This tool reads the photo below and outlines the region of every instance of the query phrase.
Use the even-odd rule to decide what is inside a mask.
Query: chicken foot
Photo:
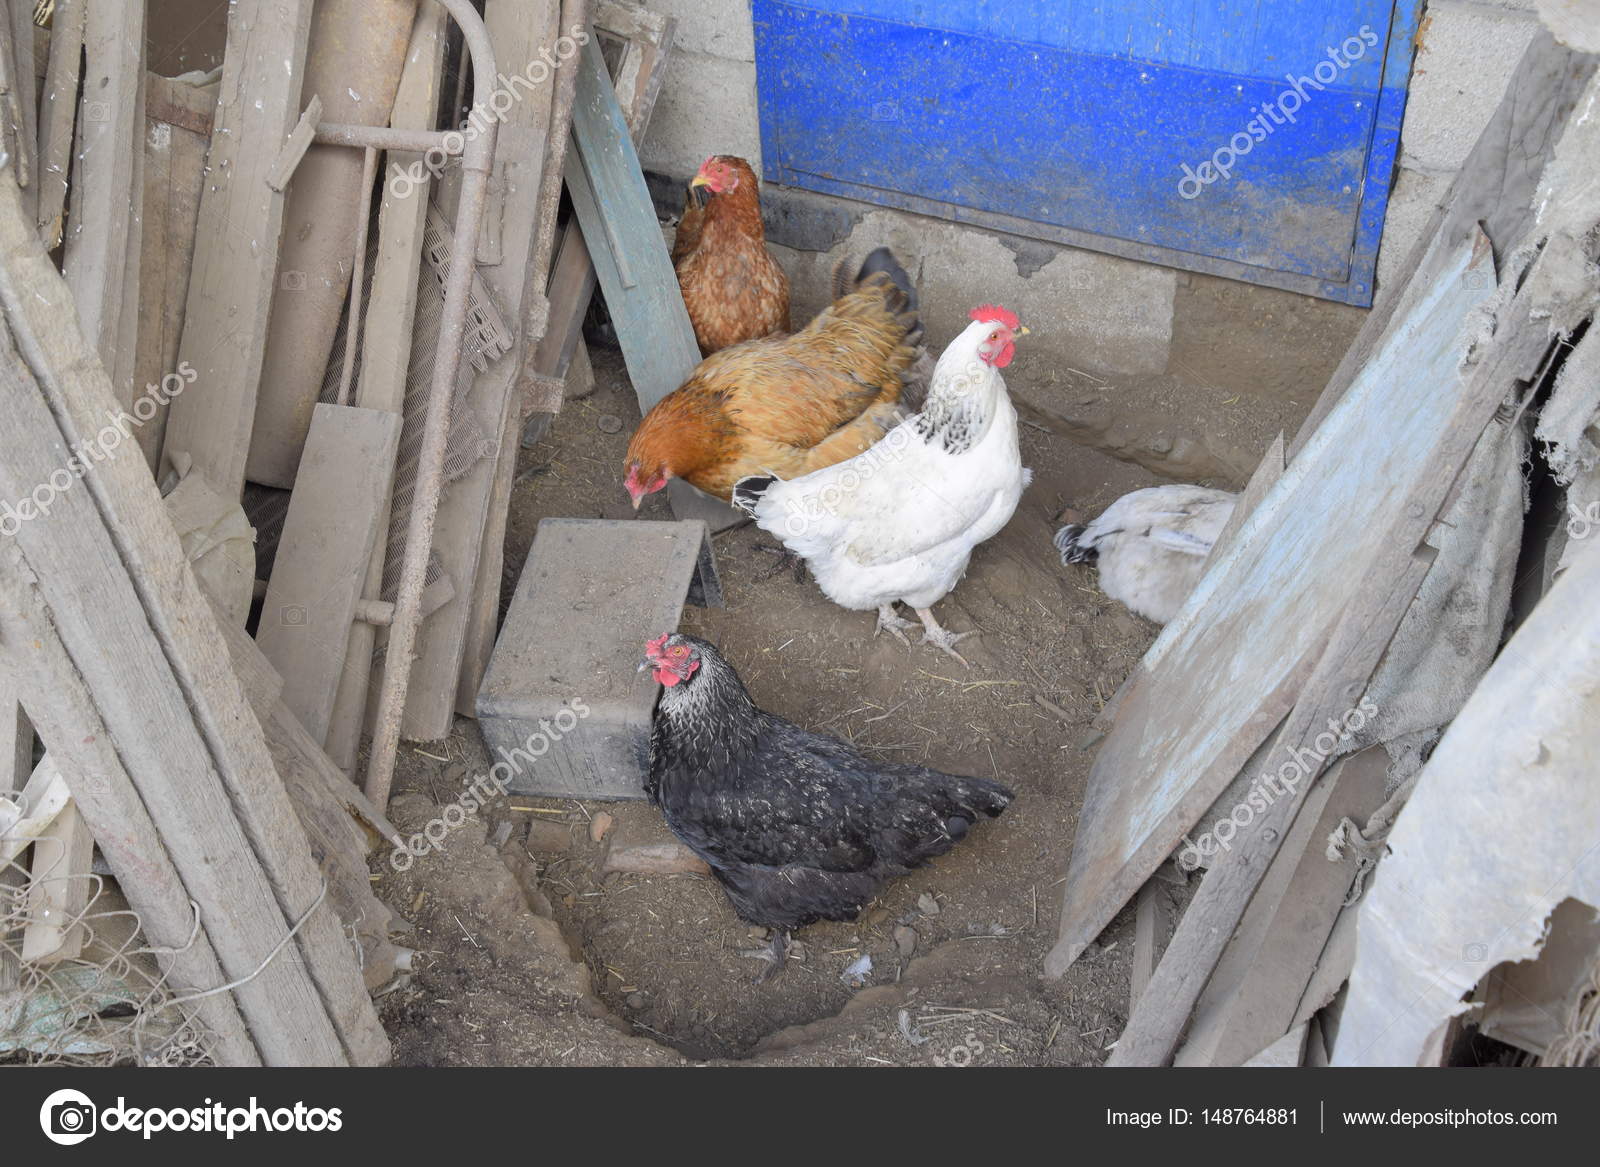
[[[875,637],[879,632],[888,631],[908,649],[912,646],[904,634],[905,630],[917,627],[914,622],[898,617],[892,604],[879,606],[874,633]]]
[[[976,634],[976,630],[960,633],[952,633],[940,625],[930,609],[914,609],[925,629],[921,644],[930,644],[957,660],[965,667],[970,668],[970,664],[953,647],[962,640]]]
[[[782,970],[788,958],[791,946],[789,935],[785,930],[773,929],[772,939],[766,948],[740,951],[739,955],[747,958],[760,960],[766,962],[766,966],[752,979],[754,984],[763,984]]]

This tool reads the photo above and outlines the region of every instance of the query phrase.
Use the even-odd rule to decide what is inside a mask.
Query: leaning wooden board
[[[1428,455],[1448,433],[1461,397],[1464,321],[1494,290],[1492,259],[1482,236],[1461,248],[1422,301],[1410,327],[1398,331],[1375,355],[1311,441],[1274,486],[1147,655],[1094,765],[1067,875],[1060,940],[1046,959],[1046,975],[1061,976],[1172,851],[1293,705],[1350,596],[1351,581],[1361,579],[1410,516],[1401,513],[1420,474],[1438,473]]]
[[[197,372],[196,382],[172,402],[162,461],[169,464],[175,453],[188,453],[213,487],[230,498],[241,494],[266,344],[269,311],[277,275],[277,247],[283,219],[284,196],[266,182],[282,144],[298,118],[312,6],[311,0],[236,0],[230,7],[222,80],[208,159],[209,180],[202,193],[196,248],[179,353]]]
[[[701,358],[633,143],[597,44],[592,41],[585,47],[573,112],[574,165],[566,167],[568,189],[617,333],[642,414],[686,380]],[[678,519],[704,519],[715,532],[744,520],[744,515],[676,478],[669,485],[669,498]]]

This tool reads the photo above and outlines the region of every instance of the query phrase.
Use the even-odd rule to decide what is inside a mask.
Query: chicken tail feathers
[[[732,505],[755,518],[757,506],[768,489],[779,480],[775,475],[759,475],[742,478],[734,485],[731,498]]]
[[[1096,560],[1098,553],[1096,545],[1084,538],[1088,526],[1081,524],[1072,524],[1063,527],[1056,533],[1053,539],[1054,546],[1059,550],[1063,565],[1086,562]]]

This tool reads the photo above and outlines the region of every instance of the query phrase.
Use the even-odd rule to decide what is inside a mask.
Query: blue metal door
[[[1370,304],[1376,255],[1398,143],[1419,0],[813,0],[753,0],[764,169],[770,181],[1363,305]]]

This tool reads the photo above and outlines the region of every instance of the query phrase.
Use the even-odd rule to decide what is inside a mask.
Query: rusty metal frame
[[[416,489],[392,618],[364,791],[380,810],[388,804],[421,612],[426,568],[441,491],[453,391],[463,354],[469,293],[475,265],[474,246],[453,246],[445,283],[445,300],[417,470]],[[392,149],[423,153],[437,148],[449,156],[460,154],[463,173],[454,227],[456,241],[478,239],[496,147],[498,121],[482,117],[480,130],[470,136],[455,130],[419,131],[328,123],[318,124],[315,142],[366,149]],[[475,108],[487,109],[497,73],[493,52],[483,20],[469,0],[436,0],[461,30],[472,65]]]

